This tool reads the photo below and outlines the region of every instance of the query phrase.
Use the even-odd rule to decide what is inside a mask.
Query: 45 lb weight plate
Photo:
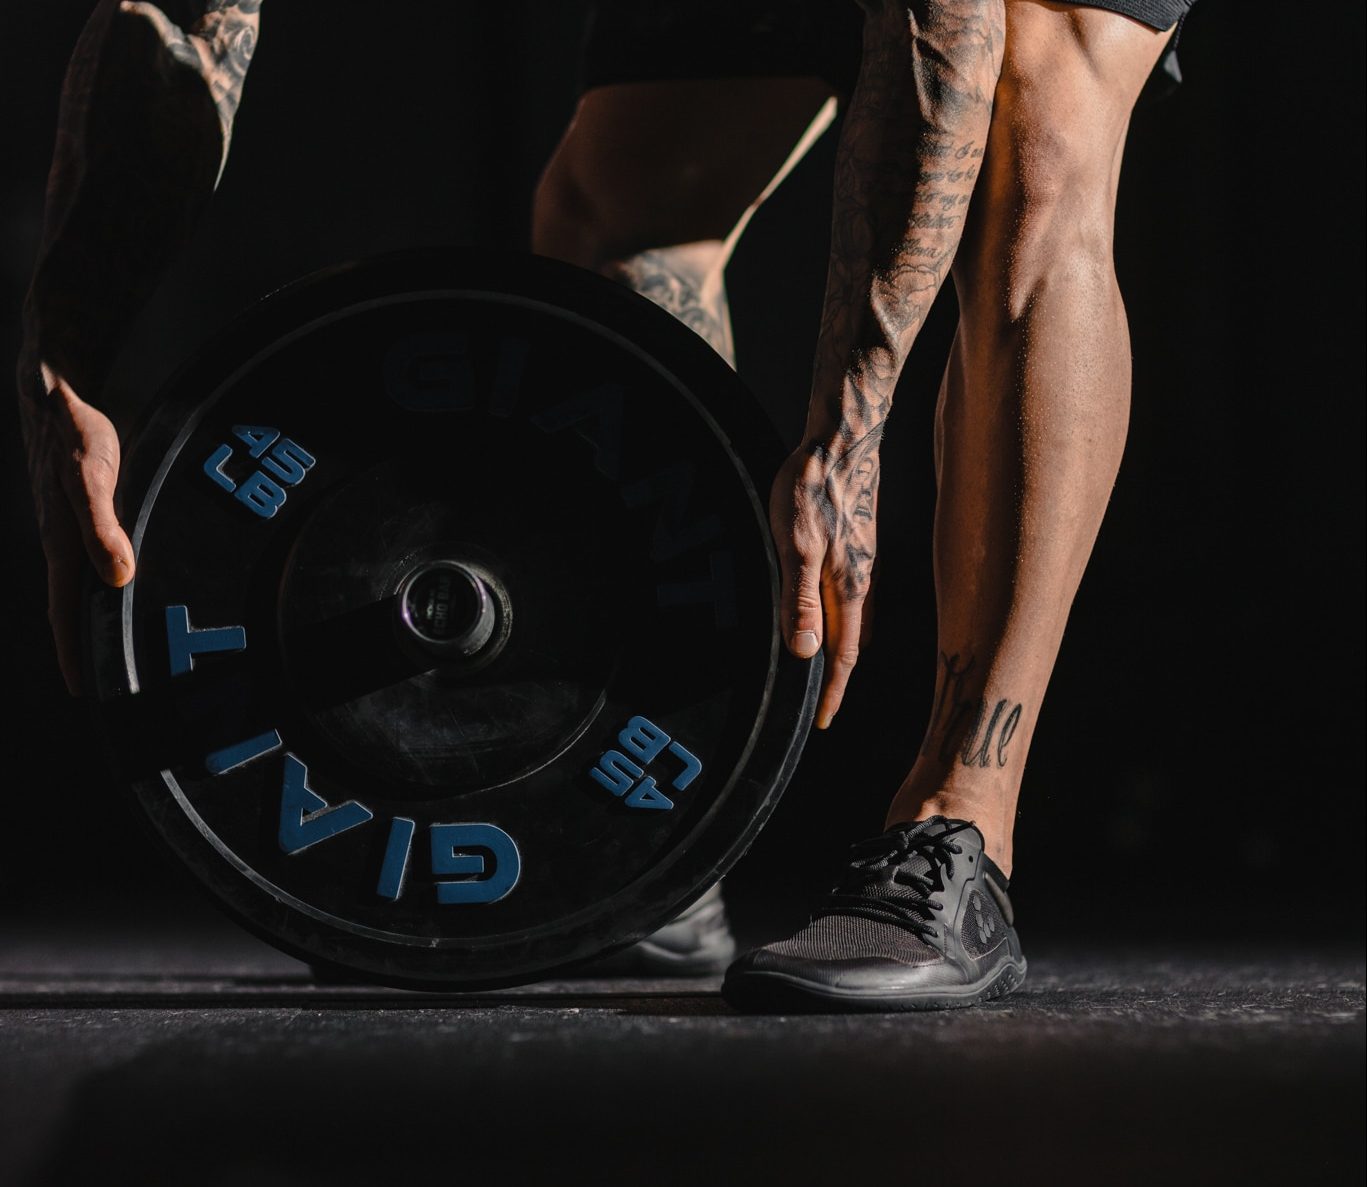
[[[428,252],[333,270],[275,294],[192,361],[161,397],[128,454],[120,501],[139,556],[135,582],[92,596],[90,662],[104,728],[154,830],[238,919],[283,949],[402,986],[457,987],[526,981],[649,933],[704,891],[747,847],[784,788],[809,724],[819,672],[781,648],[776,611],[778,578],[763,499],[783,451],[736,376],[700,339],[648,302],[608,281],[546,260]]]

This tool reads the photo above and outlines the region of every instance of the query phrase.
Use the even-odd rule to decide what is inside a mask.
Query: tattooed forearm
[[[166,0],[162,3],[104,0],[88,22],[71,61],[64,85],[41,246],[25,309],[25,347],[20,369],[21,394],[43,394],[36,369],[40,360],[52,366],[88,398],[97,392],[125,333],[165,269],[187,240],[218,180],[255,43],[261,0]]]
[[[695,275],[678,253],[667,250],[643,252],[624,260],[614,262],[603,270],[606,274],[647,297],[693,329],[734,367],[735,362],[726,297],[719,279]]]
[[[832,242],[822,326],[817,354],[807,438],[822,449],[841,454],[881,430],[904,359],[943,281],[957,247],[985,145],[1004,38],[1003,0],[941,0],[892,4],[866,0],[864,52],[859,79],[847,114],[836,165]]]
[[[930,721],[920,753],[923,758],[931,756],[942,765],[956,760],[966,767],[999,768],[1008,765],[1008,748],[1021,720],[1023,705],[1006,698],[985,698],[976,683],[975,657],[941,652],[939,658],[939,675]]]
[[[777,537],[791,536],[796,553],[809,559],[818,539],[825,545],[822,589],[834,591],[839,601],[858,607],[870,589],[875,551],[880,442],[902,364],[948,272],[960,238],[986,141],[1004,41],[1004,0],[860,0],[866,11],[862,68],[845,120],[835,170],[831,251],[805,439],[774,517]],[[855,631],[845,629],[838,645],[846,671],[853,664]],[[842,611],[839,622],[861,620]]]

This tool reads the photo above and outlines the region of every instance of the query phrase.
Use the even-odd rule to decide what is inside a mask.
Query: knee
[[[1023,217],[1082,223],[1090,230],[1096,222],[1104,222],[1111,195],[1110,178],[1112,162],[1109,146],[1084,119],[1063,120],[1047,114],[1024,121],[1013,121],[1009,127],[1010,144],[1005,196]]]
[[[673,226],[649,216],[659,213],[645,205],[634,207],[630,216],[622,211],[623,196],[585,185],[572,170],[551,163],[535,188],[532,207],[532,248],[535,253],[560,259],[619,280],[628,280],[633,262],[645,259],[663,261],[674,270],[703,279],[724,265],[726,255],[723,237],[694,237],[690,226]]]
[[[1116,89],[1076,54],[1042,53],[1032,57],[1028,48],[1017,49],[1009,56],[999,82],[989,155],[995,157],[988,180],[998,199],[1025,219],[1061,230],[1074,229],[1081,238],[1107,248],[1122,149],[1128,120],[1128,106]]]
[[[612,202],[600,200],[567,169],[557,168],[554,161],[539,181],[533,200],[532,251],[572,263],[652,295],[664,278],[702,293],[715,285],[724,267],[726,254],[724,241],[710,238],[694,242],[673,242],[669,237],[647,233],[611,214]]]
[[[1044,116],[1024,121],[1011,121],[993,145],[984,196],[988,199],[973,232],[967,235],[955,268],[981,308],[985,300],[992,310],[1013,320],[1021,316],[1043,284],[1064,285],[1101,297],[1116,288],[1113,255],[1116,149],[1083,120],[1066,121]]]
[[[1037,266],[1049,260],[1066,258],[1073,266],[1104,274],[1110,270],[1112,258],[1114,197],[1108,148],[1079,120],[1077,126],[1055,122],[1037,125],[1021,133],[1015,158],[1016,175],[1011,202],[1016,214],[1016,232],[1012,252],[1022,266]]]
[[[533,195],[531,245],[534,252],[596,271],[601,270],[611,257],[610,234],[590,192],[578,182],[570,169],[553,159],[539,180]]]

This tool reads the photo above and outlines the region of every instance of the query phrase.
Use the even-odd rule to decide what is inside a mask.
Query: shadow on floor
[[[1040,952],[1025,989],[987,1008],[914,1016],[743,1017],[726,1009],[709,982],[576,981],[471,995],[418,994],[358,986],[318,986],[269,949],[218,952],[219,967],[197,969],[186,954],[141,947],[136,957],[41,960],[36,949],[0,968],[0,1116],[7,1117],[0,1180],[44,1187],[110,1179],[142,1185],[370,1184],[403,1180],[666,1184],[989,1181],[1021,1183],[1358,1182],[1362,1168],[1363,968],[1359,953],[1252,959],[1240,954],[1090,956]]]

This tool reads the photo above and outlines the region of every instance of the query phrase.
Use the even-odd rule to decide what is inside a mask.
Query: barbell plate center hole
[[[487,578],[461,562],[444,560],[426,563],[407,576],[400,587],[397,600],[402,624],[417,643],[438,656],[473,657],[494,637],[498,617],[497,600]]]

